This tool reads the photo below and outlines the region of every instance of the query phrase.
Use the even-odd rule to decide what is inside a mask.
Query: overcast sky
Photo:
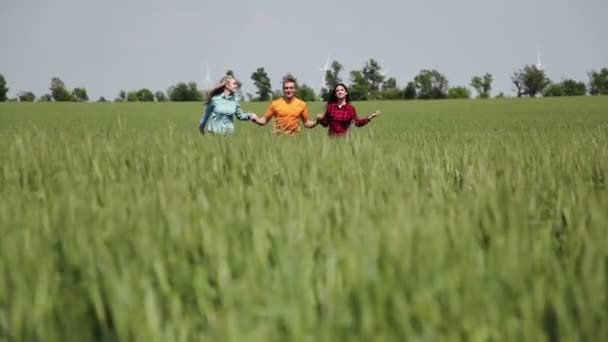
[[[51,77],[60,77],[68,88],[85,87],[92,101],[103,96],[113,100],[121,89],[132,90],[143,88],[166,91],[169,86],[178,82],[196,81],[202,89],[206,84],[205,69],[209,64],[212,82],[216,82],[227,69],[233,69],[242,82],[244,93],[255,92],[250,76],[259,66],[266,69],[276,90],[280,87],[280,77],[288,72],[319,91],[322,79],[320,70],[328,56],[339,61],[345,68],[341,76],[349,83],[349,70],[360,69],[370,57],[376,59],[388,75],[396,78],[399,86],[403,86],[423,68],[435,68],[446,75],[451,86],[468,85],[472,76],[488,72],[494,75],[493,93],[513,94],[510,76],[516,68],[536,63],[538,47],[546,73],[554,82],[568,77],[588,83],[587,71],[608,66],[607,20],[608,0],[511,0],[411,1],[399,0],[351,1],[311,0],[304,1],[258,0],[214,1],[208,0],[104,0],[0,0],[0,73],[6,77],[11,97],[21,90],[31,90],[38,96],[49,91]]]

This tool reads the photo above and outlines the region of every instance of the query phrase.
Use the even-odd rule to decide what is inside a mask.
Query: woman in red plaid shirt
[[[329,127],[328,134],[333,137],[345,136],[348,132],[350,125],[354,122],[355,126],[360,127],[364,126],[381,113],[377,111],[365,118],[359,119],[356,113],[355,107],[351,105],[347,87],[344,84],[340,83],[334,87],[334,91],[330,95],[326,108],[325,114],[321,114],[317,115],[317,122],[325,127]]]

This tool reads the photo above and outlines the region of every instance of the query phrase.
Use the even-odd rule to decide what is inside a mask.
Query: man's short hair
[[[283,87],[284,87],[286,83],[294,83],[297,89],[297,81],[295,77],[291,75],[287,74],[289,75],[284,76],[282,80],[282,83]]]

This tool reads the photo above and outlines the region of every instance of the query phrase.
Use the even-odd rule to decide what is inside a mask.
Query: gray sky
[[[209,65],[213,84],[229,67],[242,80],[244,93],[255,92],[250,76],[259,67],[265,67],[276,90],[280,87],[280,77],[289,71],[318,92],[323,77],[320,71],[328,54],[346,67],[341,76],[348,83],[350,70],[360,69],[369,58],[376,59],[388,75],[396,78],[399,86],[403,86],[423,68],[435,68],[446,75],[451,86],[468,85],[472,76],[489,72],[494,75],[493,94],[503,91],[513,95],[509,77],[516,68],[536,63],[536,50],[540,49],[542,64],[554,82],[568,77],[588,83],[587,71],[608,65],[608,45],[605,37],[608,0],[521,0],[401,1],[397,0],[351,1],[312,0],[300,1],[278,0],[238,0],[232,1],[186,0],[163,1],[155,0],[0,0],[0,73],[5,75],[12,97],[20,90],[31,90],[38,96],[48,92],[51,77],[60,76],[68,88],[85,87],[92,101],[102,96],[113,100],[121,89],[134,90],[145,88],[164,91],[177,82],[196,81],[201,88],[205,86],[205,64]]]

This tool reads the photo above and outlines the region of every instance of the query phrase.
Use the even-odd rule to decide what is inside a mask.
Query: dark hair
[[[348,87],[344,84],[343,83],[339,83],[337,84],[336,84],[331,92],[330,92],[327,103],[337,103],[338,101],[337,96],[336,98],[335,92],[338,86],[343,86],[347,93],[345,100],[346,100],[346,103],[350,103],[350,95],[348,91]]]

